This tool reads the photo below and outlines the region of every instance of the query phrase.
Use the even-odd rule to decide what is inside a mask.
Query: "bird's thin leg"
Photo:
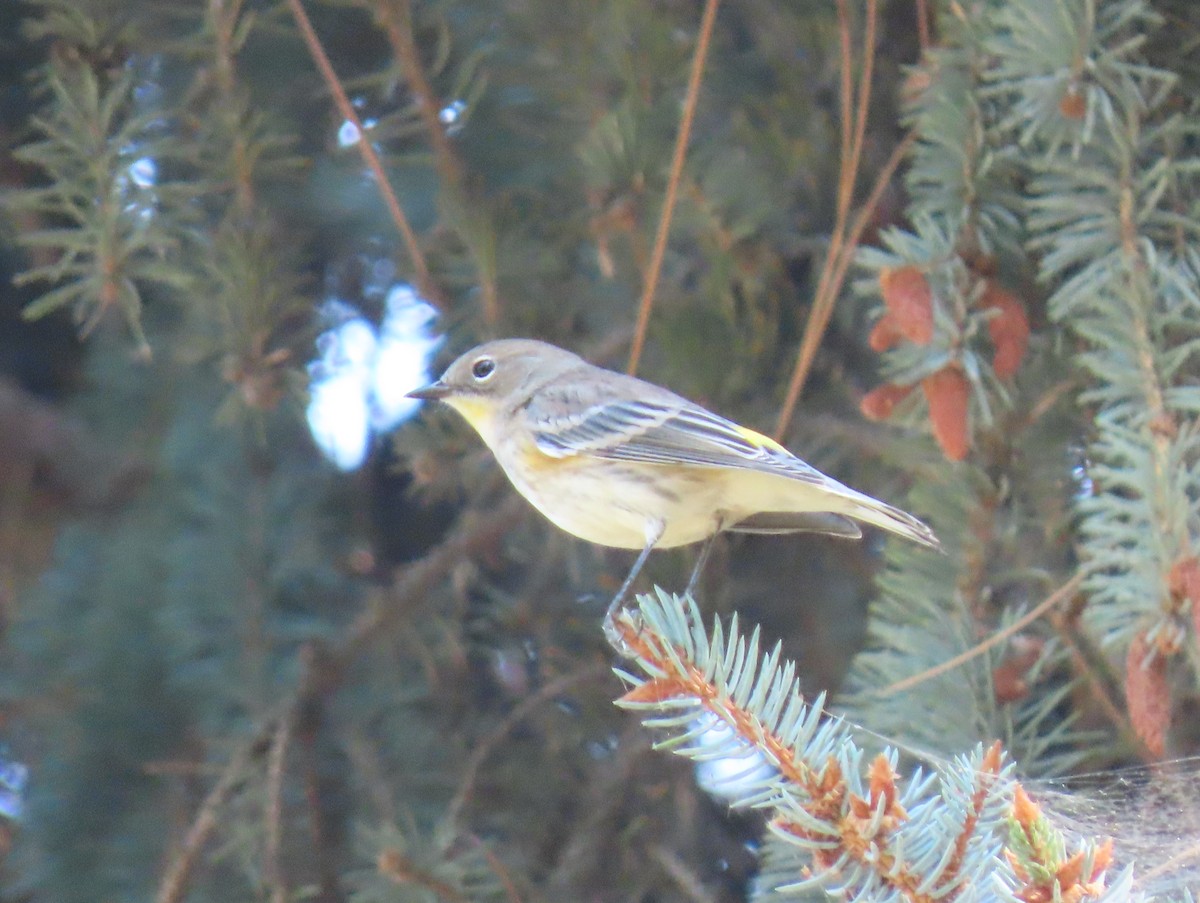
[[[724,520],[719,520],[713,533],[705,540],[685,590],[685,596],[692,596],[694,590],[703,571],[711,552],[717,536],[723,530]]]
[[[624,600],[654,547],[662,537],[665,530],[665,521],[648,522],[646,530],[646,544],[640,553],[628,575],[608,607],[604,620],[604,631],[609,640],[620,649],[623,645],[620,641],[615,622],[622,609]]]

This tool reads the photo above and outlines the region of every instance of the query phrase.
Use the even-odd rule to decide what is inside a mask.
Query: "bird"
[[[537,340],[515,338],[486,341],[456,358],[435,382],[407,393],[411,398],[441,401],[460,414],[479,435],[518,492],[557,527],[592,544],[641,552],[608,609],[605,624],[610,625],[651,551],[705,542],[685,592],[691,592],[716,535],[725,532],[760,534],[815,533],[855,539],[861,537],[860,521],[937,550],[941,545],[932,530],[916,517],[845,485],[817,470],[774,440],[649,381],[594,365],[568,350]]]

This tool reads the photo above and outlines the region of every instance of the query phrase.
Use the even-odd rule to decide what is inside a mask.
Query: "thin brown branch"
[[[1133,729],[1127,714],[1115,699],[1114,694],[1119,693],[1113,680],[1094,665],[1094,661],[1103,662],[1103,657],[1082,638],[1073,624],[1074,614],[1069,610],[1057,613],[1049,619],[1051,624],[1069,652],[1073,669],[1085,679],[1091,690],[1091,698],[1125,743],[1135,750],[1139,758],[1146,762],[1156,762],[1158,757],[1153,755]]]
[[[716,903],[716,896],[706,888],[700,878],[676,852],[661,844],[653,844],[650,848],[650,855],[663,869],[686,898],[696,903]]]
[[[915,133],[909,133],[900,143],[896,145],[877,175],[876,180],[868,196],[848,230],[843,248],[833,272],[827,292],[835,300],[840,292],[847,273],[854,260],[861,237],[900,164],[907,155],[916,139]]]
[[[462,184],[464,169],[440,119],[442,104],[426,77],[414,36],[411,0],[373,0],[376,17],[382,25],[393,53],[398,60],[409,88],[416,100],[419,114],[434,150],[435,165],[444,183],[456,187]]]
[[[667,187],[649,267],[645,278],[627,370],[631,375],[636,373],[643,349],[651,311],[659,280],[691,130],[697,105],[700,86],[720,0],[706,0],[692,63],[679,129],[673,154]]]
[[[208,0],[208,17],[214,38],[214,61],[215,81],[225,107],[232,110],[237,109],[236,51],[235,40],[243,4],[242,0]],[[244,129],[233,128],[231,137],[230,158],[233,177],[234,199],[233,208],[239,217],[248,219],[255,206],[252,155]]]
[[[415,281],[422,296],[440,309],[446,310],[447,302],[432,278],[416,235],[409,222],[388,179],[381,160],[369,139],[368,133],[350,101],[302,5],[301,0],[287,0],[301,34],[317,67],[321,74],[341,116],[355,126],[359,138],[357,145],[375,180],[387,208],[400,233],[415,271]]]
[[[309,834],[312,851],[311,858],[316,877],[314,883],[318,887],[317,897],[323,901],[338,901],[344,898],[340,885],[340,878],[331,847],[331,820],[329,808],[328,778],[322,774],[318,764],[318,739],[325,711],[322,681],[328,679],[327,662],[321,661],[315,655],[309,660],[306,674],[321,674],[313,686],[314,691],[300,697],[296,708],[297,718],[296,731],[299,749],[302,753],[300,766],[309,820]]]
[[[784,438],[829,320],[862,235],[896,170],[915,140],[915,134],[910,134],[896,146],[880,171],[867,199],[854,220],[844,245],[839,244],[839,258],[831,264],[831,256],[827,255],[825,267],[830,272],[830,278],[821,282],[808,320],[796,363],[775,429],[775,436],[780,442]]]
[[[1048,597],[1020,618],[959,655],[926,670],[910,676],[874,692],[869,695],[881,697],[891,696],[952,670],[981,655],[1025,628],[1057,605],[1073,596],[1082,583],[1084,574],[1080,571]]]
[[[237,750],[226,766],[218,780],[203,801],[187,832],[175,858],[162,879],[155,897],[156,903],[179,903],[185,896],[193,868],[218,824],[218,813],[239,786],[252,760],[261,753],[266,740],[274,729],[274,719]]]
[[[448,136],[440,117],[443,104],[432,88],[423,68],[413,29],[411,0],[374,0],[377,18],[382,24],[393,53],[399,61],[406,81],[417,102],[418,111],[433,148],[435,165],[443,185],[461,205],[468,204],[463,165]],[[486,325],[495,326],[500,320],[500,301],[492,267],[481,264],[477,258],[476,270],[479,275],[483,317]],[[474,242],[468,241],[468,248],[475,254]]]
[[[547,701],[561,694],[574,685],[596,678],[610,671],[608,664],[597,664],[574,672],[562,675],[545,684],[514,707],[499,724],[476,744],[463,771],[459,787],[446,810],[445,820],[450,824],[456,823],[473,790],[480,767],[503,739],[532,712]]]
[[[841,138],[840,149],[842,162],[838,188],[838,197],[837,208],[840,212],[843,208],[842,197],[846,193],[845,162],[852,143],[853,99],[853,63],[852,30],[847,0],[838,0],[836,5],[838,18],[840,77],[839,97]],[[850,188],[854,187],[851,181]]]
[[[415,865],[412,860],[397,849],[388,848],[381,851],[376,864],[378,872],[400,887],[413,885],[423,888],[447,903],[469,903],[468,899],[458,888]]]
[[[862,71],[859,78],[855,128],[852,149],[853,157],[850,168],[852,185],[857,182],[865,140],[866,129],[872,91],[874,64],[876,56],[877,24],[878,16],[878,0],[867,0],[863,42],[863,54]],[[846,201],[846,212],[843,216],[843,222],[849,211],[851,192]]]
[[[503,886],[509,903],[524,903],[508,870],[491,848],[478,837],[473,835],[467,835],[480,851],[491,869]]]
[[[822,270],[783,405],[776,424],[775,435],[781,441],[785,434],[835,305],[857,243],[846,231],[855,186],[858,180],[870,100],[877,27],[877,0],[868,0],[863,42],[863,62],[856,102],[852,104],[852,45],[847,0],[837,0],[841,55],[841,153],[835,221]],[[881,172],[872,191],[873,202],[864,208],[869,216],[899,160],[897,152],[893,152],[893,162]],[[860,215],[860,222],[865,225],[866,216]]]
[[[930,48],[931,38],[929,12],[927,0],[915,0],[915,13],[917,21],[919,47],[922,54]]]
[[[291,722],[289,718],[281,718],[273,738],[268,758],[265,817],[266,825],[265,861],[264,870],[270,890],[270,903],[287,903],[288,889],[282,866],[283,785],[286,769],[286,758],[291,735]]]

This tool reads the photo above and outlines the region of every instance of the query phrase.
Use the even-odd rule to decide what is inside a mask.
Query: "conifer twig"
[[[385,204],[400,233],[415,271],[415,280],[422,297],[443,311],[447,308],[446,300],[432,278],[417,238],[386,175],[382,162],[371,143],[367,132],[349,99],[303,7],[301,0],[286,0],[311,55],[321,74],[342,117],[353,124],[359,137],[357,145],[376,182]]]
[[[1068,651],[1071,663],[1091,688],[1091,698],[1123,740],[1135,751],[1138,758],[1146,762],[1159,761],[1133,729],[1127,712],[1120,707],[1113,695],[1121,693],[1111,674],[1105,674],[1103,668],[1097,668],[1094,662],[1103,658],[1080,633],[1072,623],[1072,612],[1068,610],[1051,615],[1050,623]]]
[[[215,81],[224,104],[233,107],[237,93],[235,40],[242,11],[243,0],[209,0],[207,16],[213,33]],[[236,129],[232,131],[230,154],[232,162],[234,189],[234,209],[239,217],[248,219],[255,206],[255,194],[253,180],[252,152],[244,132]]]
[[[671,165],[669,177],[650,262],[645,278],[627,370],[631,375],[637,373],[665,253],[672,218],[696,107],[704,68],[720,0],[706,0],[696,44]]]
[[[380,852],[376,863],[377,871],[399,887],[414,886],[421,888],[431,893],[438,899],[447,903],[470,903],[470,899],[450,883],[420,868],[401,851],[394,848],[387,848]]]
[[[413,33],[412,7],[410,0],[373,0],[377,18],[383,26],[384,32],[417,104],[417,109],[433,148],[435,164],[443,181],[453,188],[461,186],[463,179],[463,167],[440,119],[442,105],[426,76]]]
[[[404,611],[413,600],[423,597],[431,586],[474,550],[510,529],[519,501],[514,497],[483,519],[454,533],[420,560],[406,567],[389,594],[388,604],[370,607],[347,628],[344,638],[319,661],[309,654],[298,688],[279,706],[281,714],[265,719],[233,755],[199,808],[174,860],[165,873],[155,897],[156,903],[179,903],[183,898],[192,869],[218,824],[217,815],[235,791],[252,759],[266,750],[279,729],[280,719],[291,721],[302,712],[312,713],[318,700],[336,689],[351,659],[379,630],[386,621],[389,612]]]
[[[618,703],[642,713],[644,723],[673,732],[662,745],[690,758],[745,760],[752,750],[769,766],[759,778],[746,769],[730,799],[733,806],[753,806],[769,812],[771,832],[810,857],[812,872],[796,876],[791,886],[834,884],[851,897],[868,886],[914,903],[954,900],[991,855],[980,855],[998,831],[999,809],[1008,793],[1003,751],[999,742],[954,766],[940,781],[941,793],[932,790],[932,779],[919,777],[903,783],[894,769],[894,754],[879,754],[864,775],[850,773],[861,770],[861,756],[845,722],[824,719],[824,695],[810,702],[800,694],[793,664],[782,659],[779,645],[762,654],[758,630],[742,636],[734,620],[726,635],[719,622],[710,637],[691,598],[671,597],[659,590],[656,596],[639,596],[639,609],[625,611],[617,621],[615,646],[635,663],[644,676],[624,675],[634,686]],[[728,729],[721,739],[704,740],[715,722]],[[925,848],[918,855],[910,844],[916,836]],[[937,813],[939,807],[955,816],[947,820]],[[930,798],[941,799],[937,807],[923,805]]]
[[[743,634],[734,615],[727,628],[718,620],[709,633],[691,596],[672,596],[656,588],[616,619],[614,646],[634,663],[639,673],[621,673],[631,687],[617,705],[637,711],[644,725],[668,733],[657,746],[693,760],[738,762],[739,774],[723,781],[723,793],[734,808],[754,808],[768,814],[770,830],[780,842],[779,855],[764,876],[767,890],[789,893],[821,888],[834,898],[935,903],[978,899],[982,885],[1006,889],[996,899],[1033,901],[1098,899],[1103,896],[1113,855],[1112,841],[1083,837],[1071,842],[1012,778],[1006,752],[999,741],[903,778],[896,768],[898,754],[890,748],[866,763],[850,722],[826,714],[823,693],[811,701],[801,693],[794,662],[783,660],[780,642],[765,651],[758,628]]]
[[[1069,598],[1079,589],[1084,577],[1083,572],[1078,572],[1048,597],[1020,618],[959,655],[928,669],[898,681],[871,694],[882,697],[890,696],[913,687],[949,671],[977,657],[1010,637],[1035,621],[1056,605]]]

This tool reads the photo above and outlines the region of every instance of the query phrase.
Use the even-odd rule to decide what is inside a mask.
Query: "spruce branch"
[[[43,112],[32,121],[40,137],[15,150],[14,157],[41,170],[47,182],[44,186],[13,191],[3,199],[9,210],[34,215],[43,227],[20,235],[20,242],[34,251],[34,265],[16,278],[17,284],[50,283],[52,287],[26,306],[23,315],[32,320],[63,308],[71,310],[85,337],[113,310],[119,311],[137,343],[140,356],[148,358],[151,350],[141,322],[145,292],[151,284],[179,290],[190,284],[187,272],[174,261],[178,247],[183,186],[162,182],[156,177],[163,161],[179,151],[166,137],[163,111],[146,99],[154,93],[139,89],[139,68],[133,64],[113,65],[122,52],[122,31],[110,33],[83,8],[47,2],[34,32],[60,42],[39,78],[47,99]]]
[[[1139,0],[1060,2],[1060,15],[1051,15],[1039,4],[1021,0],[1004,9],[992,47],[996,57],[992,91],[1008,105],[1007,124],[1029,151],[1031,199],[1028,213],[1029,247],[1040,256],[1042,278],[1054,288],[1048,304],[1051,316],[1082,341],[1074,359],[1088,381],[1079,398],[1094,409],[1094,435],[1088,447],[1090,484],[1077,498],[1088,607],[1084,615],[1103,645],[1127,650],[1127,700],[1140,738],[1160,756],[1170,702],[1159,656],[1170,659],[1183,649],[1200,595],[1183,576],[1194,559],[1200,508],[1200,433],[1195,424],[1200,394],[1194,383],[1200,280],[1192,248],[1200,235],[1195,219],[1179,215],[1200,197],[1194,123],[1177,114],[1170,102],[1176,76],[1148,65],[1141,54],[1146,35],[1158,25],[1157,15]]]
[[[831,895],[867,901],[1036,900],[1039,888],[1048,886],[1075,900],[1104,898],[1111,847],[1086,841],[1067,857],[1067,839],[1018,792],[999,742],[902,779],[894,749],[881,752],[867,765],[849,722],[824,715],[824,694],[808,703],[800,691],[794,663],[783,660],[779,643],[763,654],[759,630],[742,635],[736,614],[726,630],[718,620],[709,634],[693,599],[657,593],[638,597],[638,608],[624,612],[616,623],[617,649],[633,661],[640,674],[618,672],[633,686],[617,703],[638,713],[647,727],[668,733],[656,746],[697,761],[727,757],[748,765],[726,788],[734,807],[763,809],[777,846],[791,847],[792,857],[776,852],[768,868],[772,889],[778,894],[821,888]]]
[[[245,780],[256,759],[260,757],[270,742],[270,736],[278,728],[279,718],[271,718],[256,735],[241,745],[231,758],[198,810],[178,850],[160,882],[155,898],[156,903],[177,903],[185,897],[194,868],[206,845],[219,826],[218,816],[221,810]]]

